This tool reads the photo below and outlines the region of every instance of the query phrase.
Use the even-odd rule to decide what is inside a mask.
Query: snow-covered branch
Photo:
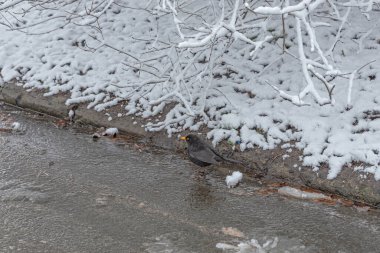
[[[354,82],[355,75],[361,70],[370,64],[376,61],[377,60],[374,60],[367,63],[359,68],[356,69],[350,74],[349,79],[348,89],[347,96],[347,103],[346,107],[347,109],[351,109],[352,107],[352,103],[351,99],[352,95],[352,90]]]
[[[271,36],[266,36],[263,40],[259,41],[254,41],[250,39],[245,35],[236,29],[236,23],[238,15],[239,8],[242,0],[235,0],[234,7],[230,19],[228,23],[224,22],[224,9],[221,13],[221,15],[217,23],[212,26],[210,31],[206,30],[200,33],[190,36],[191,38],[187,40],[183,41],[178,44],[178,47],[183,48],[191,48],[202,47],[208,45],[213,41],[222,38],[230,36],[235,40],[240,40],[246,43],[254,45],[255,47],[254,51],[250,52],[252,56],[256,51],[262,47],[264,43],[269,41],[274,38]]]
[[[365,7],[365,9],[363,9],[367,12],[370,12],[375,4],[380,4],[380,0],[350,0],[352,1],[342,2],[337,2],[337,5],[348,7],[361,7],[359,8]]]
[[[26,1],[24,0],[16,0],[12,1],[7,1],[1,4],[0,7],[0,11],[2,11],[13,7],[20,3]]]
[[[54,0],[50,1],[38,0],[34,1],[18,0],[8,1],[0,6],[0,11],[8,10],[2,14],[3,18],[8,20],[7,26],[12,30],[17,30],[29,34],[39,34],[48,33],[56,30],[61,29],[69,24],[74,24],[82,26],[93,26],[99,19],[103,15],[110,9],[114,3],[114,0],[103,0],[98,3],[91,1],[79,1],[81,0],[66,1]],[[30,22],[26,23],[25,17],[34,12],[38,12],[42,14]],[[21,4],[23,4],[23,8],[14,12],[11,9]],[[32,26],[35,28],[40,27],[40,32],[30,32]],[[53,10],[54,14],[45,15],[43,14]],[[21,14],[24,20],[18,18],[16,17]]]

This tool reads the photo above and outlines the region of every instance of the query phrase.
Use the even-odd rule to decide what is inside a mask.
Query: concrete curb
[[[321,170],[317,173],[313,172],[310,168],[293,166],[299,162],[298,157],[301,153],[294,152],[288,159],[284,160],[280,158],[286,152],[281,149],[266,151],[257,149],[245,152],[236,152],[235,157],[250,162],[254,161],[264,164],[270,160],[270,167],[267,175],[265,179],[284,182],[301,186],[303,185],[329,193],[336,194],[352,200],[362,202],[380,208],[380,182],[375,181],[372,175],[365,179],[361,178],[358,173],[353,172],[352,169],[344,169],[335,180],[327,180],[327,168]],[[147,132],[140,126],[145,123],[142,119],[135,118],[131,116],[114,117],[112,121],[108,121],[108,117],[101,113],[88,109],[82,104],[76,111],[76,117],[77,121],[95,126],[116,127],[123,133],[137,135],[149,142],[151,144],[163,148],[177,151],[182,148],[175,138],[168,138],[164,132],[154,133]],[[64,103],[68,97],[63,94],[48,97],[44,97],[42,92],[37,90],[28,92],[23,88],[13,83],[7,83],[0,87],[0,99],[4,102],[62,118],[67,117],[68,113],[68,107]],[[113,108],[112,112],[122,111],[121,108]],[[279,159],[273,159],[273,157],[279,157]]]

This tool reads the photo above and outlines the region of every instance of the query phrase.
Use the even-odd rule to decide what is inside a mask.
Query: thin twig
[[[286,38],[285,31],[285,25],[284,14],[281,15],[282,19],[282,24],[283,40],[283,45],[282,43],[283,52],[282,52],[284,55],[285,51],[285,36]]]

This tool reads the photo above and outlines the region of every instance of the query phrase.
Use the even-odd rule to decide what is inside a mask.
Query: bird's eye
[[[188,137],[186,137],[187,142],[190,138]]]

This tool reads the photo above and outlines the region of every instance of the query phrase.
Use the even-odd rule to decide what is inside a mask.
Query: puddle
[[[13,245],[20,235],[25,239],[33,242],[42,240],[48,242],[43,246],[32,243],[31,247],[35,249],[50,249],[40,252],[171,252],[176,253],[255,252],[378,252],[379,244],[374,238],[380,238],[380,215],[374,211],[339,205],[330,206],[294,198],[284,197],[277,193],[278,186],[267,189],[243,180],[236,188],[227,188],[224,176],[212,168],[206,168],[206,176],[200,179],[195,178],[198,168],[173,152],[151,148],[133,140],[124,141],[123,137],[92,139],[93,131],[84,132],[56,127],[51,121],[24,117],[22,113],[11,115],[13,120],[27,127],[27,135],[0,134],[1,147],[0,152],[0,202],[0,224],[11,220],[4,228],[9,235],[9,241],[0,238],[0,245]],[[307,196],[302,192],[301,197]]]

